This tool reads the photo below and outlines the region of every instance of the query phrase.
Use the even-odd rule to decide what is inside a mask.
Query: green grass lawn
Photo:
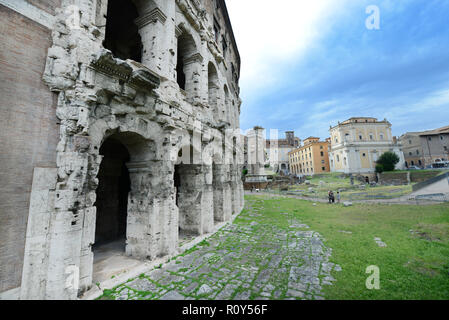
[[[319,232],[326,240],[326,245],[333,249],[331,261],[340,265],[343,270],[332,275],[338,280],[333,286],[324,286],[325,299],[449,299],[449,204],[427,206],[358,204],[348,207],[318,203],[314,206],[312,202],[288,198],[270,198],[266,196],[247,196],[247,200],[264,199],[264,214],[271,215],[281,212],[293,213],[295,217],[310,226],[312,230]],[[364,284],[369,274],[364,273],[370,264],[380,267],[380,290],[368,290]],[[388,247],[379,247],[374,240],[375,236],[381,238]]]

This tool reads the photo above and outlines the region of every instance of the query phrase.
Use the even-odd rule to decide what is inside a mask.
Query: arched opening
[[[202,232],[201,209],[201,192],[204,182],[202,174],[201,165],[195,164],[193,162],[195,150],[192,145],[188,145],[181,148],[178,153],[178,158],[174,167],[174,184],[176,195],[176,204],[178,208],[179,216],[179,234],[178,236],[181,246],[185,240],[186,242]]]
[[[218,89],[219,89],[218,80],[218,74],[216,69],[213,63],[209,62],[208,67],[208,98],[209,106],[213,108],[214,111],[217,111]]]
[[[217,153],[212,157],[212,176],[213,198],[214,222],[215,224],[226,221],[226,212],[225,194],[224,184],[226,173],[222,158],[224,156]]]
[[[130,59],[138,62],[142,62],[142,53],[143,47],[141,38],[137,26],[134,21],[139,15],[137,9],[130,0],[112,0],[108,2],[106,29],[105,39],[103,45],[105,48],[111,50],[114,56],[123,60]]]
[[[130,159],[130,155],[126,147],[119,141],[113,137],[109,137],[103,144],[100,149],[100,153],[103,157],[98,174],[99,184],[96,192],[97,196],[96,201],[97,215],[96,220],[94,252],[105,247],[112,248],[119,251],[125,252],[127,217],[128,195],[130,189],[130,177],[126,164]]]
[[[197,52],[195,42],[192,36],[188,32],[184,32],[178,37],[177,54],[176,77],[179,87],[187,92],[188,92],[192,84],[190,82],[193,80],[189,76],[189,67],[188,58],[190,58]]]
[[[151,180],[148,168],[141,165],[155,157],[155,149],[151,142],[138,134],[130,132],[118,132],[108,136],[102,144],[98,153],[103,156],[97,176],[98,184],[96,191],[96,215],[94,244],[92,245],[93,257],[93,268],[92,279],[93,283],[100,282],[111,278],[111,276],[141,263],[137,258],[147,257],[148,223],[145,218],[148,214],[146,210],[145,201],[148,201],[151,190]],[[89,268],[86,264],[82,267]]]
[[[230,103],[229,91],[227,86],[225,84],[224,86],[225,102],[225,106],[224,110],[222,110],[223,115],[223,119],[224,119],[229,123],[231,123]]]

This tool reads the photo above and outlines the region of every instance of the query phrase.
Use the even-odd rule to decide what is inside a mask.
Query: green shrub
[[[383,153],[376,162],[376,169],[377,171],[377,166],[380,165],[382,166],[382,171],[394,171],[395,167],[395,166],[399,161],[400,159],[394,152],[388,151],[384,153]]]

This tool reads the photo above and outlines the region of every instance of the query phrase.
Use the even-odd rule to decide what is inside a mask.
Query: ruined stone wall
[[[52,93],[44,83],[42,79],[48,49],[51,45],[51,30],[35,22],[4,6],[0,5],[0,109],[1,113],[0,122],[0,273],[0,292],[20,287],[22,272],[22,265],[25,243],[25,236],[27,224],[33,173],[34,167],[56,167],[56,147],[59,137],[58,120],[56,116],[56,95]]]
[[[57,7],[58,9],[61,5],[61,0],[26,0],[26,2],[53,15],[55,14]]]
[[[135,21],[143,44],[142,62],[119,59],[103,47],[107,0],[62,0],[58,9],[52,34],[52,45],[48,51],[43,78],[50,90],[57,94],[57,108],[50,114],[56,116],[60,124],[59,133],[56,128],[50,132],[59,138],[53,158],[57,168],[35,168],[28,217],[17,223],[22,227],[21,236],[26,237],[20,295],[21,299],[73,299],[92,286],[93,258],[92,246],[95,242],[96,208],[96,192],[101,178],[98,174],[102,162],[101,147],[106,140],[113,137],[125,146],[131,159],[126,164],[129,174],[131,189],[128,196],[126,242],[126,254],[141,259],[152,259],[177,252],[179,227],[200,235],[212,231],[215,221],[226,221],[243,208],[243,185],[241,180],[242,158],[238,141],[241,135],[231,129],[238,128],[238,118],[241,101],[238,95],[238,78],[229,79],[224,71],[235,55],[229,54],[225,58],[210,27],[212,19],[205,9],[203,1],[189,0],[134,0],[139,16]],[[185,89],[180,89],[176,68],[180,51],[184,50],[183,60],[186,82]],[[187,165],[181,170],[182,184],[176,187],[174,181],[176,165]],[[80,285],[67,286],[67,279],[75,272]],[[55,139],[42,138],[46,148],[54,148]],[[73,20],[71,6],[78,8],[82,15]],[[183,48],[178,49],[179,39],[187,39]],[[240,61],[233,61],[239,71]],[[177,197],[183,201],[176,205]]]

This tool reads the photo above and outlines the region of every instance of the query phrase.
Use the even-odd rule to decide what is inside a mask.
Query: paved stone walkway
[[[157,299],[166,300],[213,299],[224,300],[228,299],[241,300],[254,299],[258,300],[269,299],[324,299],[321,288],[325,285],[331,285],[334,280],[330,272],[342,270],[339,266],[328,261],[332,251],[323,244],[323,238],[306,225],[295,219],[288,213],[282,212],[264,211],[263,200],[249,200],[246,205],[246,210],[233,223],[226,226],[214,235],[163,266],[129,281],[110,291],[105,291],[104,299]]]

